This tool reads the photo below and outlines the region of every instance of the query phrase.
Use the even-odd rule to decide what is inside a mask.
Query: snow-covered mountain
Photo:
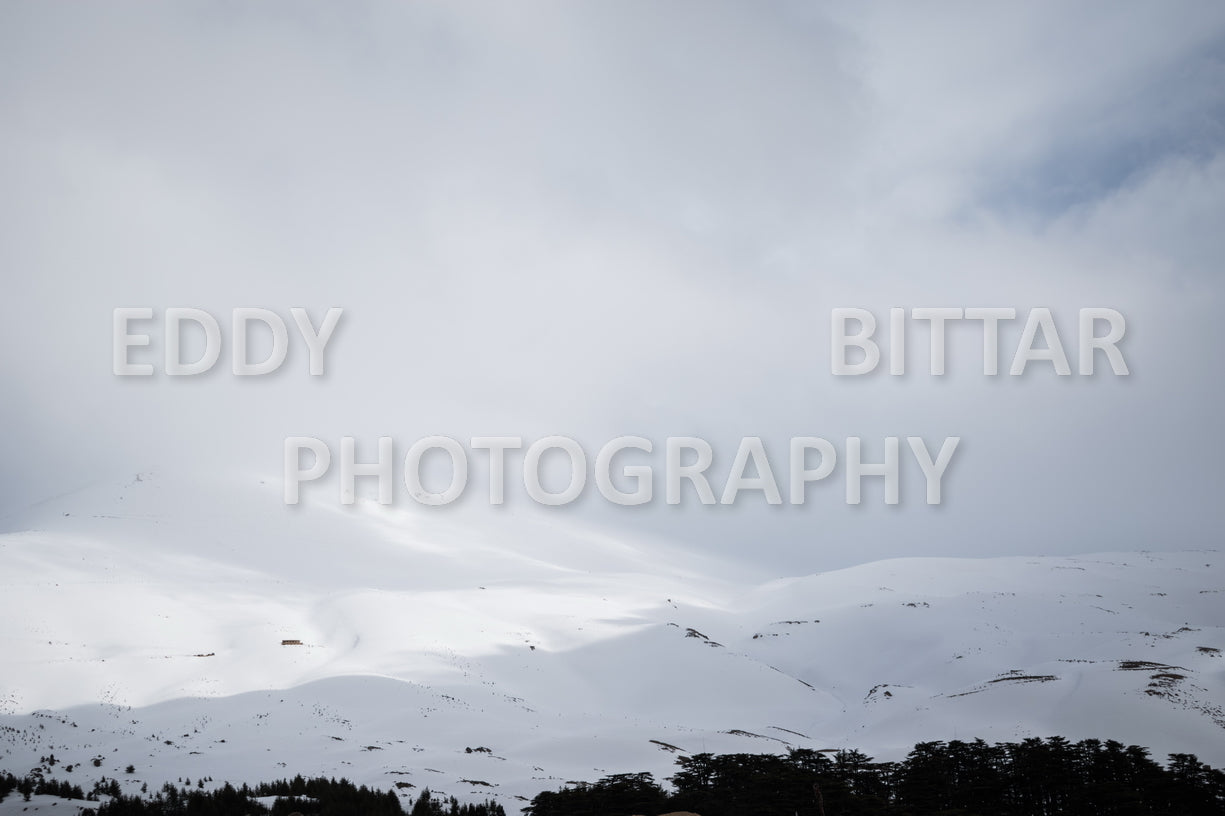
[[[746,586],[734,565],[658,541],[635,542],[567,524],[512,518],[479,526],[454,513],[363,505],[282,505],[277,483],[248,477],[198,481],[143,475],[60,497],[0,521],[0,765],[20,774],[54,753],[55,775],[84,785],[100,776],[117,777],[129,791],[174,780],[255,781],[298,774],[339,776],[412,794],[425,787],[467,800],[495,796],[508,805],[569,781],[640,769],[667,776],[677,753],[856,747],[882,759],[902,757],[915,741],[1060,735],[1117,739],[1225,765],[1225,566],[1218,551],[1095,554],[1076,558],[900,559]]]

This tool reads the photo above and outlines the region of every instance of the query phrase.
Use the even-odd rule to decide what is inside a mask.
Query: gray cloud
[[[277,472],[283,436],[394,435],[403,446],[424,435],[569,434],[594,447],[618,434],[707,436],[726,469],[741,435],[763,435],[780,460],[790,435],[862,436],[876,456],[884,435],[963,436],[942,508],[924,506],[911,472],[901,508],[844,505],[840,473],[804,508],[607,507],[595,496],[562,513],[629,533],[660,533],[763,561],[762,569],[820,568],[890,555],[1059,552],[1210,544],[1220,521],[1214,428],[1223,402],[1212,350],[1219,347],[1222,84],[1219,79],[1225,18],[1211,6],[1033,4],[1008,10],[971,6],[941,14],[903,4],[864,9],[735,3],[500,6],[493,4],[269,4],[3,8],[0,260],[14,308],[0,327],[7,379],[4,508],[17,507],[80,481],[152,466],[200,469],[239,466]],[[954,331],[949,375],[939,382],[922,374],[924,333],[912,330],[911,376],[837,380],[828,372],[828,310],[855,304],[884,315],[889,306],[1051,306],[1069,341],[1079,306],[1112,305],[1128,316],[1130,380],[980,377],[976,334]],[[110,310],[118,305],[197,306],[222,316],[239,306],[347,308],[327,381],[309,381],[300,349],[278,376],[250,383],[217,371],[194,382],[123,382],[110,374]],[[446,512],[491,512],[470,502]]]

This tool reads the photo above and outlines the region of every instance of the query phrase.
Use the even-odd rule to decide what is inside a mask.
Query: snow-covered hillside
[[[54,753],[53,774],[88,787],[98,776],[118,777],[130,792],[170,780],[254,781],[298,774],[339,776],[411,794],[425,787],[468,800],[494,796],[507,804],[573,780],[638,769],[666,776],[677,753],[856,747],[880,758],[900,758],[916,740],[1061,736],[1114,738],[1225,765],[1225,568],[1219,552],[1098,554],[1076,558],[902,559],[754,585],[736,581],[736,566],[655,541],[635,542],[539,520],[469,527],[458,514],[379,507],[281,504],[278,484],[252,479],[189,481],[145,475],[63,496],[0,523],[0,718],[0,767],[22,774]]]

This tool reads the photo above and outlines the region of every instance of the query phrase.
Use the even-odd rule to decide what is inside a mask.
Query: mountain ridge
[[[761,582],[734,580],[732,565],[675,547],[621,540],[605,532],[515,520],[493,528],[465,527],[463,519],[359,504],[353,508],[277,506],[274,488],[250,478],[196,482],[145,474],[55,499],[9,519],[0,541],[4,666],[0,687],[0,767],[22,770],[50,752],[84,772],[157,787],[180,776],[245,782],[287,775],[336,775],[387,788],[397,781],[457,796],[528,797],[566,782],[636,769],[666,775],[676,753],[777,751],[790,747],[857,749],[899,759],[915,742],[938,739],[1101,738],[1198,755],[1211,765],[1225,765],[1225,615],[1220,552],[1100,553],[1077,557],[905,558]]]

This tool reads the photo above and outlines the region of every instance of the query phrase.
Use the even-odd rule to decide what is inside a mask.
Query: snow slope
[[[1112,738],[1225,765],[1225,573],[1219,552],[1102,554],[1075,558],[901,559],[752,586],[737,580],[737,567],[658,542],[621,541],[596,531],[511,517],[482,527],[447,512],[320,503],[285,508],[277,484],[249,477],[190,481],[143,473],[123,484],[97,485],[0,521],[0,677],[0,767],[22,774],[54,752],[54,774],[89,788],[98,776],[118,777],[128,791],[178,780],[253,781],[294,775],[336,775],[413,795],[423,787],[469,800],[495,796],[509,804],[572,780],[640,769],[666,777],[678,752],[779,751],[788,746],[855,747],[882,758],[900,758],[916,740],[1051,736]]]

